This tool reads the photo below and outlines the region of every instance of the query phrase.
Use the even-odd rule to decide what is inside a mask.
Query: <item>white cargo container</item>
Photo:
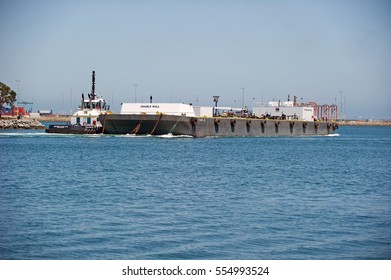
[[[121,103],[121,109],[120,114],[142,114],[149,115],[158,114],[171,115],[182,116],[195,117],[194,107],[191,105],[179,103]]]
[[[196,118],[197,117],[213,117],[213,107],[209,106],[194,106],[194,110]]]

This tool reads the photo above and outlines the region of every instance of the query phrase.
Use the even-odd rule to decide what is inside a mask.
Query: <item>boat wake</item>
[[[60,137],[64,138],[65,137],[69,138],[76,137],[89,137],[87,138],[101,137],[104,135],[102,134],[72,134],[52,133],[47,133],[43,131],[37,132],[23,132],[19,131],[13,132],[1,132],[0,130],[0,137],[24,137],[28,138],[37,137],[52,137],[50,138]]]
[[[16,132],[0,132],[0,137],[32,137],[43,136],[47,136],[47,133],[43,132],[22,132],[18,131]]]
[[[167,139],[176,138],[193,138],[193,136],[189,135],[174,135],[171,133],[167,134],[159,135],[149,135],[151,134],[145,135],[128,134],[124,135],[115,135],[115,137],[119,137],[134,138],[163,138]]]
[[[193,136],[189,135],[173,135],[172,133],[168,133],[170,134],[159,135],[156,137],[163,138],[193,138]]]
[[[187,135],[173,135],[172,133],[161,135],[147,135],[125,134],[118,135],[100,134],[73,134],[51,133],[47,133],[43,131],[35,131],[23,132],[19,130],[14,132],[0,132],[0,137],[70,137],[68,138],[77,137],[97,138],[102,137],[109,137],[142,138],[168,138],[166,139],[175,138],[193,138],[193,136]]]
[[[12,137],[24,137],[28,138],[37,137],[70,137],[68,138],[77,137],[96,138],[103,137],[138,138],[159,138],[164,139],[187,138],[195,138],[190,135],[173,135],[172,133],[161,135],[147,135],[125,134],[110,135],[106,134],[69,134],[51,133],[47,133],[43,131],[34,131],[24,132],[20,131],[12,132],[0,132],[0,137],[6,138],[7,137],[11,138]],[[338,137],[341,135],[337,133],[322,135],[316,135],[322,137]],[[219,138],[219,136],[212,136],[208,138]]]

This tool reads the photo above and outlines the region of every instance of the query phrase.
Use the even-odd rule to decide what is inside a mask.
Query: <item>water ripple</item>
[[[325,137],[210,138],[162,137],[109,136],[101,135],[92,137],[78,136],[50,135],[37,131],[0,132],[0,259],[389,259],[391,255],[391,171],[390,167],[391,149],[391,128],[353,127],[341,127],[338,134]]]

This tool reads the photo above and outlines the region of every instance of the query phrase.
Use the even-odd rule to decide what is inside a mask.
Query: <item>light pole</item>
[[[19,83],[22,81],[18,80],[15,80],[17,88],[17,96],[18,94],[20,98],[19,89]]]
[[[242,110],[244,107],[244,92],[245,88],[243,87],[241,87],[242,91]]]
[[[70,115],[72,115],[72,88],[70,88],[70,105],[69,112],[70,110]]]
[[[218,100],[220,96],[213,96],[213,99],[215,103],[215,115],[217,115],[217,108]]]
[[[342,102],[343,102],[342,98],[343,92],[342,90],[339,90],[341,98],[340,103],[341,103],[340,112],[340,118],[341,122],[343,119],[342,115],[343,117],[343,106],[342,108],[343,104]]]
[[[134,83],[133,85],[135,89],[135,103],[137,103],[137,88],[138,84]]]
[[[21,98],[21,96],[19,92],[19,85],[21,81],[19,80],[15,80],[17,87],[16,102],[16,108],[17,116],[19,116],[18,100],[22,101]],[[12,112],[12,116],[13,114],[13,108],[11,108]]]
[[[111,110],[114,111],[114,94],[112,91],[111,105]]]
[[[346,122],[346,94],[344,97],[344,102],[343,106],[344,118]]]

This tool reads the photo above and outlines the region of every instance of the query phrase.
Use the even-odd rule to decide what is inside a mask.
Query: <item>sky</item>
[[[342,105],[342,113],[347,117],[385,118],[391,115],[391,1],[385,0],[231,0],[187,0],[142,0],[75,0],[64,1],[58,0],[0,0],[0,80],[19,93],[19,100],[34,102],[33,111],[53,109],[55,113],[74,112],[80,102],[82,93],[91,93],[91,72],[96,70],[96,92],[105,98],[115,111],[119,111],[121,102],[149,102],[149,95],[153,96],[154,102],[181,102],[213,106],[213,95],[219,95],[219,105],[240,107],[242,102],[251,109],[253,101],[286,100],[288,96],[297,96],[299,101]]]

